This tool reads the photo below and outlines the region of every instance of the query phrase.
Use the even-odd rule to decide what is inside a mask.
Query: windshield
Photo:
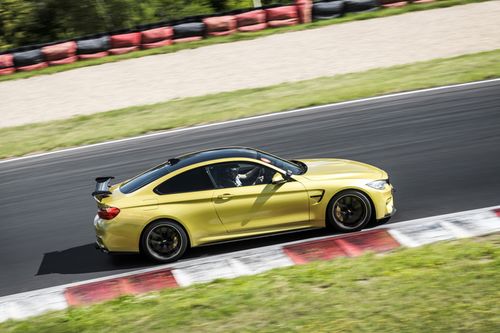
[[[296,175],[305,173],[307,167],[303,163],[295,161],[289,161],[267,153],[258,152],[258,158],[262,161],[271,164],[285,171],[289,171]]]

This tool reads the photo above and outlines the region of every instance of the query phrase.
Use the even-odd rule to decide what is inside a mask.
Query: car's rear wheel
[[[145,228],[141,238],[141,252],[154,261],[165,263],[175,261],[182,257],[188,246],[188,237],[184,229],[177,222],[166,220],[160,220],[152,223]]]
[[[353,190],[349,190],[338,193],[334,196],[329,203],[327,210],[327,217],[330,228],[331,227],[338,231],[349,232],[361,230],[364,227],[370,222],[372,216],[373,210],[369,200],[366,195],[359,191]]]

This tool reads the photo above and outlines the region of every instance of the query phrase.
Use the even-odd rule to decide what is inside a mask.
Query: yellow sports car
[[[98,248],[107,252],[140,252],[152,259],[161,262],[170,262],[179,259],[188,248],[216,242],[300,229],[330,227],[338,231],[345,232],[360,230],[371,221],[387,220],[394,214],[393,189],[386,172],[373,166],[358,162],[339,159],[286,160],[265,152],[249,148],[231,147],[197,152],[173,158],[125,182],[110,186],[111,177],[99,177],[93,195],[97,202],[98,212],[94,221]]]

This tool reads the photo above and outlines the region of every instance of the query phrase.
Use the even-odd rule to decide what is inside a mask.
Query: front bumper
[[[394,198],[393,193],[395,192],[391,184],[383,190],[373,190],[370,192],[374,206],[375,206],[376,220],[380,220],[385,219],[394,215],[396,210],[394,203]]]

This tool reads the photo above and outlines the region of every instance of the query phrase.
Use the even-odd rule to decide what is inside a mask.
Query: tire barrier
[[[380,6],[378,1],[376,0],[344,0],[345,4],[345,11],[348,12],[364,12],[377,10]]]
[[[261,30],[267,28],[266,18],[266,14],[265,10],[254,10],[236,15],[235,15],[237,26],[238,31],[243,32],[249,32]]]
[[[266,8],[267,23],[269,27],[281,27],[295,25],[299,22],[297,10],[297,6],[291,5],[293,6],[285,6],[270,8]]]
[[[49,65],[58,65],[71,63],[77,61],[78,57],[76,55],[75,57],[77,46],[76,42],[72,41],[67,42],[43,47],[41,50],[44,57],[48,64]]]
[[[179,24],[173,26],[174,34],[174,42],[177,43],[193,41],[201,40],[205,33],[205,27],[204,23],[200,22],[192,22]]]
[[[380,6],[389,7],[398,7],[409,3],[428,3],[436,0],[379,0],[352,0],[325,0],[314,3],[310,0],[294,0],[292,5],[271,5],[255,9],[251,8],[240,9],[230,12],[215,14],[220,16],[192,16],[172,23],[167,21],[137,26],[132,30],[115,31],[112,36],[100,34],[81,38],[74,41],[62,42],[27,51],[12,50],[5,54],[0,55],[0,75],[10,74],[16,71],[28,71],[55,65],[69,64],[78,60],[94,59],[112,55],[123,54],[141,49],[148,49],[166,46],[171,44],[198,41],[207,36],[222,36],[231,34],[237,31],[244,32],[249,32],[262,30],[268,27],[281,27],[310,22],[313,16],[315,20],[330,19],[341,16],[346,12],[359,12],[377,10]]]
[[[97,38],[81,40],[77,41],[77,51],[79,59],[92,59],[99,58],[109,55],[108,50],[110,47],[110,39],[108,35]]]
[[[29,71],[43,68],[47,67],[47,63],[44,60],[43,55],[41,49],[34,49],[29,51],[19,52],[13,53],[13,60],[17,71]]]
[[[160,47],[170,45],[172,44],[172,39],[174,32],[172,27],[160,27],[157,28],[141,31],[141,47],[144,49],[148,49]]]
[[[0,54],[0,75],[6,75],[11,74],[15,72],[14,63],[12,54]]]
[[[111,35],[110,40],[111,47],[108,51],[110,54],[115,55],[128,53],[134,51],[139,50],[140,45],[141,41],[141,32],[134,32],[130,33]]]
[[[208,36],[223,36],[232,34],[237,31],[237,25],[235,16],[229,15],[225,16],[210,17],[202,19],[204,24],[205,24],[206,30]]]
[[[319,2],[313,4],[312,14],[313,20],[318,20],[331,19],[339,17],[343,15],[344,11],[345,5],[344,1],[340,0],[339,1]]]

